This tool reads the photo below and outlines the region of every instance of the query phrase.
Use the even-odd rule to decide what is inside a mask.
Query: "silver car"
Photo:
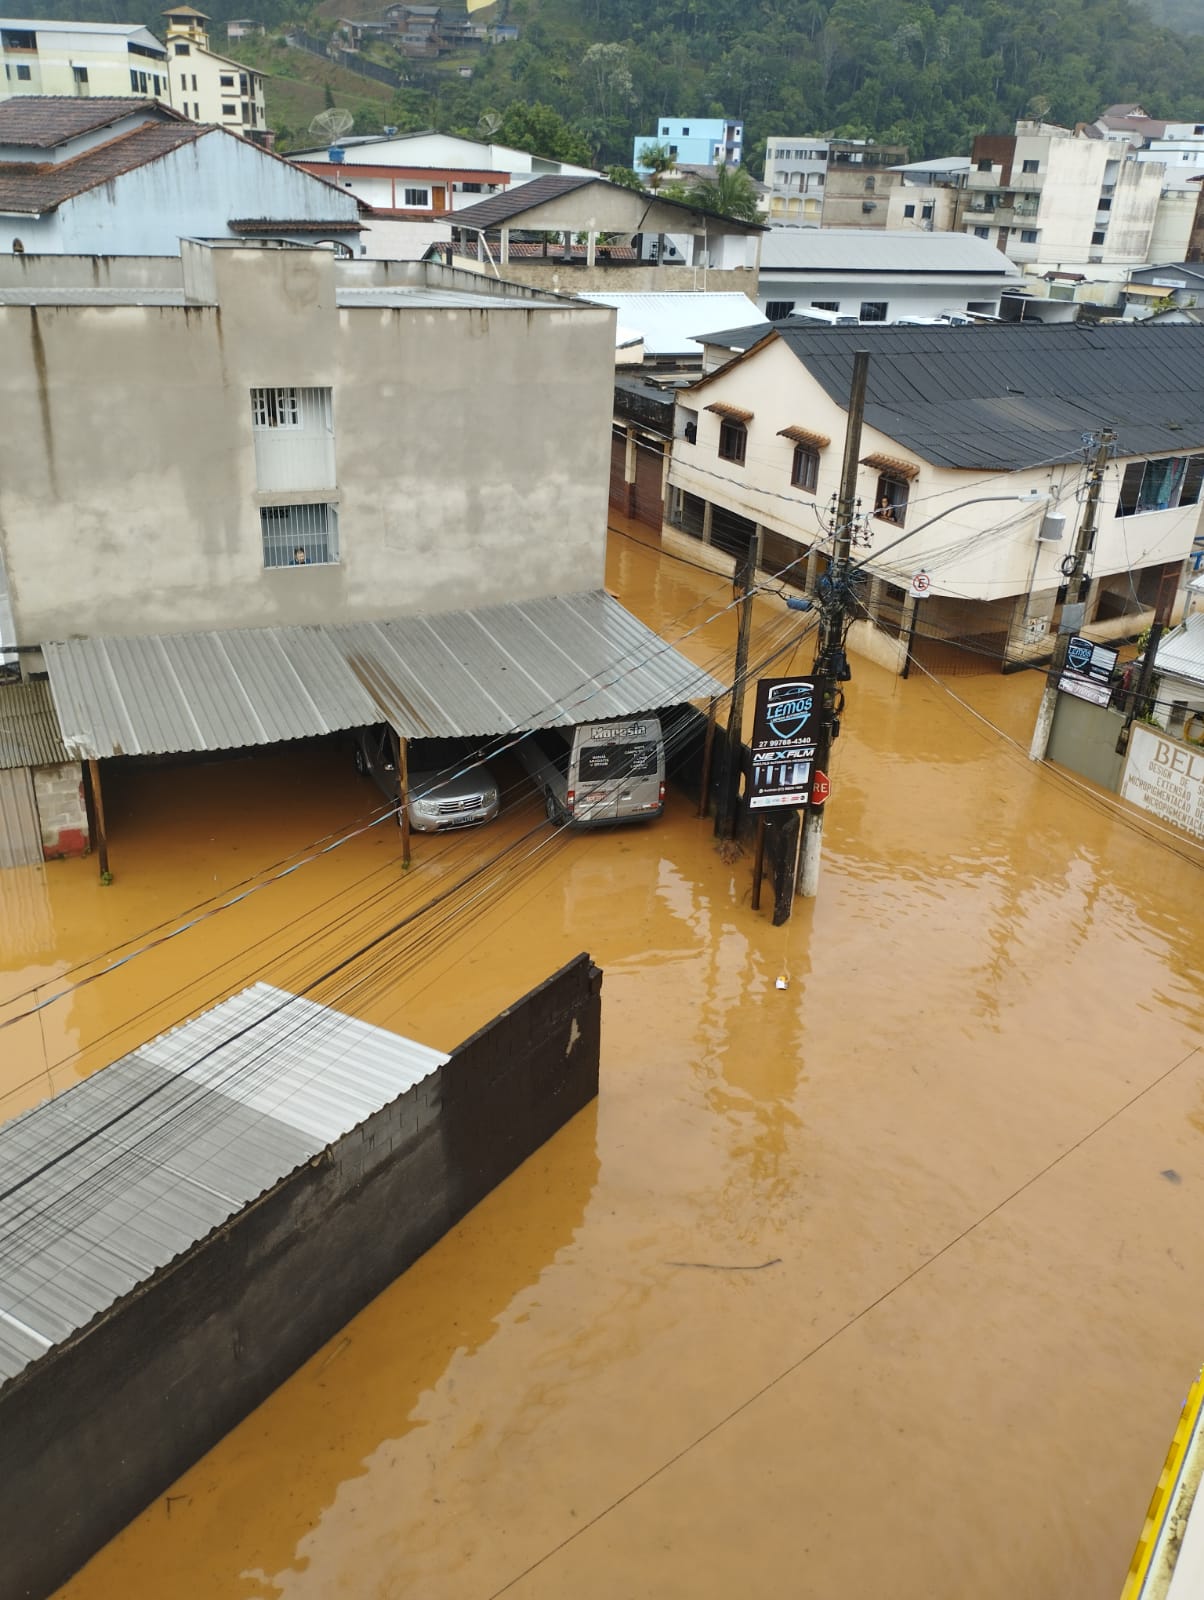
[[[411,828],[424,833],[484,824],[497,816],[500,802],[497,783],[486,766],[480,763],[470,765],[474,752],[471,744],[450,740],[429,739],[411,742],[407,811]],[[399,789],[391,736],[388,727],[380,725],[362,730],[356,735],[354,754],[356,768],[362,775],[371,776],[387,799],[397,802]]]

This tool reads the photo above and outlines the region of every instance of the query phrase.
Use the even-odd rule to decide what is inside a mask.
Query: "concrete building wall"
[[[275,1186],[69,1341],[53,1350],[0,1390],[0,1538],[4,1552],[0,1581],[2,1600],[47,1596],[249,1412],[598,1093],[601,974],[583,954],[460,1046],[446,1065]]]
[[[509,304],[487,307],[336,308],[336,267],[355,267],[354,282],[406,272],[406,264],[339,263],[327,252],[192,248],[192,257],[215,276],[218,306],[0,306],[0,403],[11,424],[0,434],[0,540],[20,640],[347,620],[467,607],[590,588],[602,583],[615,315],[606,306]],[[282,385],[331,389],[336,485],[297,493],[260,494],[256,473],[250,390]],[[328,503],[338,509],[338,559],[333,564],[264,568],[261,505]]]
[[[6,48],[0,41],[0,99],[20,94],[84,97],[105,96],[151,98],[170,104],[167,60],[129,53],[129,41],[153,48],[159,44],[144,28],[125,31],[91,29],[83,20],[70,29],[36,27],[37,51]],[[146,73],[146,85],[131,83],[131,71]],[[75,69],[87,73],[82,82]],[[28,77],[18,71],[19,67],[28,70]]]
[[[90,835],[80,766],[75,763],[33,769],[34,791],[40,827],[44,859],[83,855],[90,846]]]
[[[963,197],[963,191],[950,185],[907,183],[890,190],[887,200],[887,218],[885,224],[887,229],[915,229],[923,231],[953,231],[957,225],[959,200]]]
[[[164,255],[178,253],[180,238],[230,238],[230,219],[346,220],[353,240],[359,212],[355,200],[239,138],[215,130],[103,186],[78,195],[58,208],[57,249],[74,254]],[[46,248],[39,242],[31,247],[27,237],[26,248]]]
[[[903,317],[935,317],[946,311],[973,308],[992,315],[997,314],[1002,282],[953,275],[925,280],[915,277],[902,277],[893,280],[881,274],[840,274],[825,278],[821,274],[774,271],[760,274],[756,296],[758,306],[763,312],[769,303],[793,302],[797,311],[803,311],[818,303],[844,314],[859,316],[863,303],[886,303],[888,322]]]
[[[592,268],[549,261],[523,259],[519,261],[511,260],[500,270],[508,281],[540,290],[569,295],[591,292],[721,291],[754,294],[755,274],[748,268],[727,269],[669,265],[638,267],[596,265]],[[474,264],[457,258],[457,264],[472,270]]]

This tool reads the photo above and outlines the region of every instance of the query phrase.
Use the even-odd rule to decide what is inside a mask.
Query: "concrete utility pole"
[[[736,837],[740,782],[743,709],[748,667],[756,573],[760,550],[760,531],[750,541],[747,553],[737,568],[735,583],[740,612],[728,721],[721,752],[720,777],[714,832],[717,838],[732,839]]]
[[[854,357],[842,473],[833,538],[833,556],[828,572],[821,581],[821,619],[813,673],[823,700],[813,775],[828,772],[832,742],[837,735],[836,700],[838,682],[847,676],[843,646],[850,577],[850,554],[856,506],[856,492],[869,357],[868,350],[857,350]],[[798,890],[805,897],[815,897],[818,891],[821,858],[824,804],[815,800],[814,795],[804,811]]]
[[[1073,552],[1063,565],[1067,597],[1074,609],[1069,621],[1064,610],[1029,751],[1030,759],[1037,761],[1045,759],[1058,698],[1058,685],[1065,666],[1071,636],[1082,626],[1083,604],[1091,580],[1084,573],[1086,560],[1094,545],[1098,519],[1098,506],[1105,468],[1115,445],[1116,431],[1105,427],[1099,434],[1086,436],[1090,446],[1094,446],[1084,507]]]

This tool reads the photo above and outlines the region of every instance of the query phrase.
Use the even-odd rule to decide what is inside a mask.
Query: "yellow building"
[[[210,51],[206,15],[186,4],[164,11],[166,45],[169,58],[170,103],[193,121],[215,124],[269,147],[272,143],[267,123],[262,77],[243,64]]]
[[[81,98],[132,96],[169,102],[167,49],[146,29],[136,24],[101,24],[78,21],[55,21],[7,18],[0,22],[0,99],[22,94]]]

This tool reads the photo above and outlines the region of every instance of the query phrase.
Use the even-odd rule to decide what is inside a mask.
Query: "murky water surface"
[[[583,947],[605,968],[601,1096],[61,1591],[72,1600],[548,1597],[686,1596],[1105,1597],[1117,1594],[1185,1387],[1204,1356],[1204,1058],[1199,1027],[1204,940],[1198,856],[1025,757],[1040,679],[981,676],[907,684],[856,662],[844,734],[836,746],[822,894],[782,930],[749,909],[749,861],[726,865],[680,795],[659,826],[553,841],[529,802],[472,836],[417,841],[415,870],[400,874],[395,832],[378,827],[0,1034],[0,1111],[9,1114],[260,975],[296,988],[510,844],[500,863],[319,990],[332,1003],[435,1044],[450,1045]],[[113,883],[100,888],[91,861],[0,877],[8,1012],[97,970],[83,961],[213,898],[372,809],[374,794],[336,746],[112,779]],[[679,638],[731,594],[721,582],[614,536],[610,585],[634,609]],[[684,640],[699,662],[719,662],[732,639],[729,618]],[[787,638],[782,612],[765,610],[757,639]]]

